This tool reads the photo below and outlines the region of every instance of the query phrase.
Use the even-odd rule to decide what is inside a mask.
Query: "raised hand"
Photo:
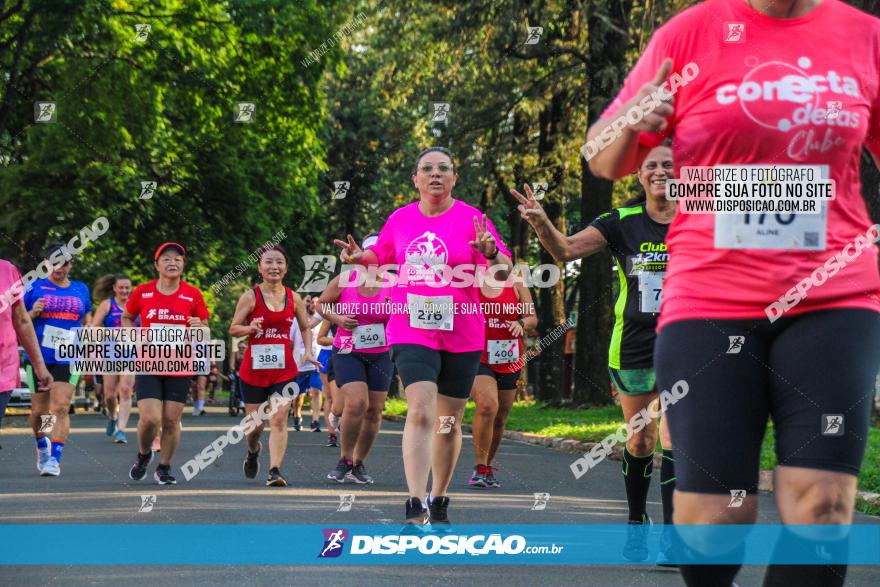
[[[350,234],[347,237],[347,242],[338,239],[334,239],[334,243],[342,248],[341,259],[342,263],[347,264],[355,263],[363,253],[361,249]]]
[[[517,208],[521,214],[521,217],[532,226],[536,227],[548,220],[546,213],[542,207],[534,197],[534,193],[529,184],[524,184],[523,188],[525,192],[525,196],[516,190],[511,188],[511,193],[520,203]]]

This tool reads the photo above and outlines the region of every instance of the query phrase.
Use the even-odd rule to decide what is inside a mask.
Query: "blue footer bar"
[[[0,564],[116,565],[121,564],[202,565],[254,564],[265,565],[319,564],[436,564],[441,561],[457,564],[510,564],[593,565],[656,564],[659,558],[673,564],[831,564],[880,565],[880,525],[829,526],[735,525],[675,526],[591,525],[457,525],[445,528],[378,525],[173,525],[151,524],[108,525],[30,525],[0,524],[0,542],[9,548],[0,549]],[[12,545],[36,545],[40,548],[16,548]]]

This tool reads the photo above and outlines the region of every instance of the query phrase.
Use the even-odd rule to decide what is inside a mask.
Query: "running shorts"
[[[499,373],[492,370],[488,365],[481,363],[478,369],[478,375],[484,375],[494,378],[497,384],[498,390],[503,391],[516,390],[518,381],[519,381],[521,370],[511,373]]]
[[[272,394],[277,393],[282,396],[284,395],[282,392],[286,385],[296,382],[299,385],[296,378],[291,380],[273,384],[267,387],[255,386],[242,381],[243,396],[246,404],[261,404],[267,401]],[[303,393],[304,388],[300,385],[299,393]],[[288,391],[289,395],[293,396],[293,391]]]
[[[328,362],[327,373],[327,378],[328,382],[335,382],[335,373],[334,362],[332,356]]]
[[[640,395],[656,391],[656,378],[654,368],[632,369],[614,369],[609,366],[609,373],[615,388],[619,392],[624,395]]]
[[[54,382],[67,382],[75,387],[78,383],[81,377],[80,373],[71,370],[69,363],[46,363],[47,369],[52,376]],[[31,393],[39,393],[33,371],[32,365],[26,361],[25,366],[26,371],[27,385]]]
[[[185,404],[191,384],[191,378],[187,376],[163,376],[147,374],[135,375],[135,383],[137,400],[152,399],[157,399],[164,402],[169,401]]]
[[[865,450],[874,387],[880,361],[880,314],[862,309],[831,309],[785,317],[771,324],[768,320],[686,320],[664,325],[655,344],[655,364],[659,390],[672,390],[677,381],[686,381],[687,393],[666,407],[676,459],[676,489],[698,493],[727,494],[734,489],[757,493],[761,448],[769,416],[773,421],[777,464],[858,475]]]
[[[353,352],[340,355],[334,347],[332,361],[337,385],[341,387],[349,383],[358,382],[366,382],[368,391],[387,392],[390,387],[393,369],[389,352],[373,353]]]
[[[391,348],[391,357],[397,368],[398,374],[405,388],[415,382],[427,381],[437,384],[439,395],[462,399],[469,397],[474,379],[477,373],[482,355],[482,351],[476,351],[457,353],[432,349],[421,345],[411,344],[393,344]]]
[[[328,367],[328,363],[332,354],[332,349],[321,349],[316,359],[321,365],[319,371],[326,374]]]
[[[323,390],[323,384],[319,373],[315,370],[309,370],[298,374],[295,380],[299,388],[299,394],[309,393],[308,392],[311,387],[321,391]]]

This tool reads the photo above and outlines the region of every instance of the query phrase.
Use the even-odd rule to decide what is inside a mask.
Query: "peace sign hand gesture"
[[[476,216],[473,219],[475,234],[475,240],[469,241],[469,243],[473,248],[487,259],[493,259],[498,256],[498,249],[496,241],[493,235],[487,228],[487,216],[484,214],[481,221]]]
[[[536,227],[549,220],[545,211],[534,197],[534,193],[529,184],[523,186],[526,196],[514,189],[510,189],[511,193],[520,203],[518,207],[522,218],[528,222],[531,226]]]
[[[354,240],[350,233],[347,237],[347,242],[338,239],[334,239],[334,243],[342,248],[341,259],[342,263],[347,264],[356,263],[357,261],[363,253],[361,249]]]

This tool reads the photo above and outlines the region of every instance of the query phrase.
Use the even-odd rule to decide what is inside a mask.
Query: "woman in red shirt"
[[[290,334],[292,322],[296,319],[305,343],[306,352],[302,360],[318,365],[310,350],[312,333],[308,325],[309,319],[301,298],[282,283],[288,267],[286,253],[281,246],[276,245],[262,252],[259,259],[259,270],[263,281],[240,296],[229,332],[234,337],[248,336],[249,340],[240,370],[246,414],[253,414],[275,393],[281,394],[286,386],[294,387],[298,371],[293,355]],[[270,427],[269,447],[270,455],[270,466],[266,486],[287,486],[287,481],[279,471],[288,441],[287,420],[290,404],[284,403],[284,409],[278,409],[269,417]],[[262,422],[247,435],[248,452],[242,467],[246,478],[254,479],[259,471],[259,458],[262,448],[260,440],[264,427]],[[291,398],[297,395],[298,389],[285,394]]]

